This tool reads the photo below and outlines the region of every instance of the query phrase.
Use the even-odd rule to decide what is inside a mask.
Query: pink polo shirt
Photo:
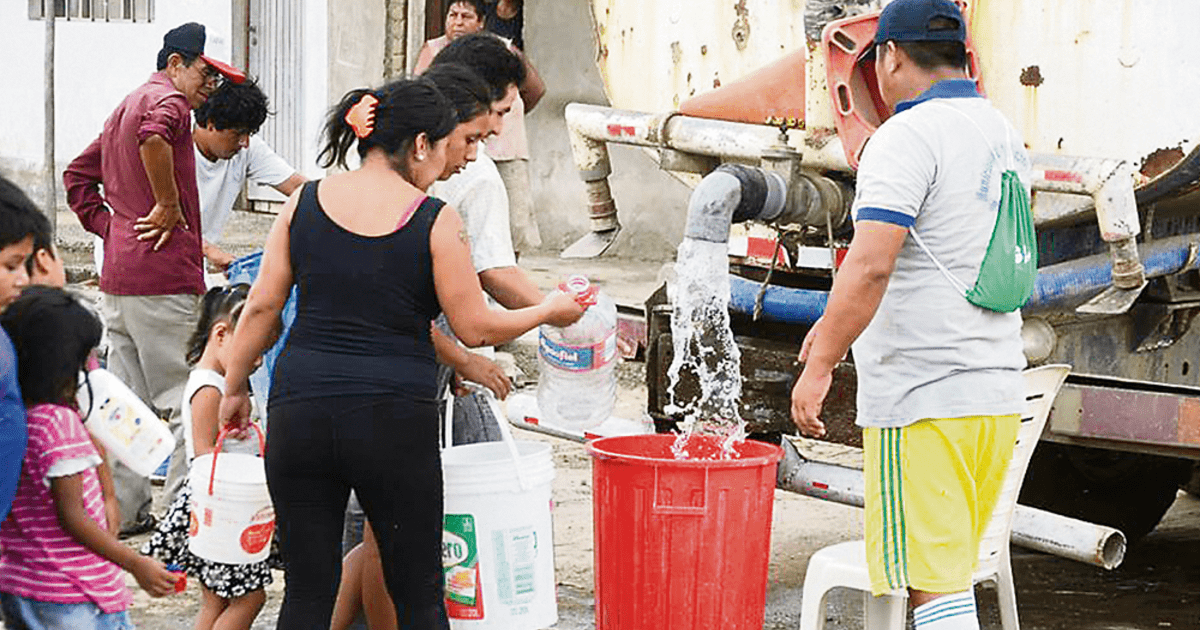
[[[106,528],[103,498],[96,469],[101,460],[77,412],[65,406],[45,404],[28,409],[27,416],[29,437],[16,496],[9,516],[0,526],[0,591],[43,602],[60,603],[95,603],[105,614],[127,609],[132,600],[121,569],[77,542],[60,526],[50,488],[50,478],[82,474],[84,506],[89,516],[102,528]]]
[[[204,293],[200,208],[193,147],[191,108],[184,95],[176,89],[164,72],[157,72],[144,84],[129,94],[106,120],[101,134],[66,169],[63,176],[69,205],[86,229],[104,238],[104,266],[99,287],[105,293],[119,295],[167,295]],[[148,214],[156,203],[140,155],[140,145],[152,135],[162,136],[172,147],[174,173],[182,212],[188,228],[177,227],[165,246],[157,252],[153,250],[154,241],[138,241],[133,226],[136,220]]]

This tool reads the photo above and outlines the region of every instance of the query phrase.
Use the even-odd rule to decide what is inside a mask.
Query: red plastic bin
[[[587,446],[593,460],[593,496],[595,535],[595,606],[597,630],[761,630],[764,622],[768,560],[776,470],[782,451],[778,446],[749,440],[736,447],[737,458],[725,460],[703,458],[715,451],[715,442],[692,440],[688,449],[694,457],[677,461],[670,451],[674,435],[638,435],[596,439]]]

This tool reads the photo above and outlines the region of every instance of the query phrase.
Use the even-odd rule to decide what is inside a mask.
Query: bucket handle
[[[703,488],[704,504],[699,506],[659,505],[659,466],[654,466],[654,481],[653,492],[652,513],[658,515],[706,516],[707,512],[707,500],[709,492],[709,468],[704,468],[704,479]]]
[[[533,484],[529,481],[528,476],[522,469],[520,455],[514,437],[508,424],[507,416],[500,407],[499,403],[489,389],[487,391],[479,393],[488,401],[489,407],[496,421],[505,443],[513,459],[516,474],[522,491],[528,491],[533,488]]]
[[[474,383],[464,381],[464,385],[474,393],[488,401],[489,408],[497,423],[499,430],[513,460],[518,481],[522,491],[527,491],[533,488],[534,484],[528,479],[528,475],[522,470],[520,455],[505,414],[491,391]],[[445,404],[444,449],[453,446],[452,433],[453,411],[455,394],[452,387],[447,389]]]
[[[224,438],[229,434],[231,428],[227,426],[223,426],[220,430],[216,438],[213,454],[208,487],[208,494],[211,496],[213,492],[217,459],[222,447]],[[260,456],[265,457],[265,437],[261,429],[255,423],[249,423],[249,426],[257,432],[260,448]]]

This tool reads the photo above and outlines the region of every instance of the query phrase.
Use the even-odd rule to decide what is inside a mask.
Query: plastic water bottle
[[[565,329],[544,324],[540,327],[539,344],[539,380],[537,398],[541,422],[569,431],[583,431],[596,426],[610,417],[615,403],[616,387],[616,304],[582,276],[573,276],[559,286],[559,291],[574,294],[579,303],[588,307],[581,319]]]
[[[84,425],[109,453],[139,475],[148,477],[170,456],[175,447],[174,437],[167,426],[128,386],[106,369],[98,368],[88,372],[86,381],[82,381],[77,394],[77,403],[81,411],[87,414]]]

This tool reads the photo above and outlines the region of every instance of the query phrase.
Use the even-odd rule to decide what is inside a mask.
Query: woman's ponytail
[[[348,92],[329,112],[323,131],[323,146],[318,156],[318,164],[325,168],[335,165],[347,168],[346,158],[351,146],[357,143],[357,152],[361,159],[373,148],[380,148],[390,156],[394,157],[411,148],[417,136],[424,132],[433,143],[449,134],[457,124],[455,107],[428,79],[418,78],[394,80],[377,89],[358,89]]]
[[[347,168],[346,157],[352,144],[358,139],[354,130],[347,120],[347,116],[350,111],[364,96],[373,95],[373,91],[368,88],[359,88],[346,93],[340,101],[328,113],[326,122],[323,128],[323,137],[324,143],[318,155],[317,161],[319,166],[326,168],[336,165]]]

